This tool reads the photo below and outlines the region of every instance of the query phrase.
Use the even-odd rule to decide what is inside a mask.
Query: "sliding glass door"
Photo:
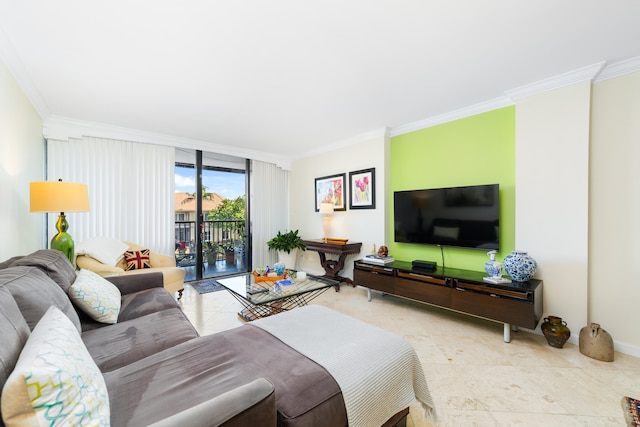
[[[248,214],[247,193],[248,185],[247,160],[198,151],[176,149],[175,181],[175,235],[176,259],[178,266],[186,270],[186,281],[230,275],[246,272],[250,270],[250,243],[248,237]]]

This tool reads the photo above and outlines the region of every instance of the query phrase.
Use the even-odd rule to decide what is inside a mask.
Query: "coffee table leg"
[[[272,302],[263,304],[254,304],[247,300],[229,291],[233,297],[241,303],[244,307],[238,314],[240,320],[247,322],[266,317],[286,311],[290,310],[294,308],[308,305],[308,302],[315,298],[329,288],[322,288],[306,293],[287,296]]]

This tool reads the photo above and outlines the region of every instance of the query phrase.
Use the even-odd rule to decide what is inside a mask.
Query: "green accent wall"
[[[500,262],[514,249],[515,241],[515,106],[511,106],[400,135],[392,138],[390,146],[390,171],[391,211],[389,251],[396,260],[411,261],[417,259],[435,261],[442,267],[441,249],[435,246],[394,242],[393,192],[396,191],[499,183],[500,187],[500,251],[497,258]],[[486,251],[443,247],[445,267],[484,271],[484,263],[489,260]]]

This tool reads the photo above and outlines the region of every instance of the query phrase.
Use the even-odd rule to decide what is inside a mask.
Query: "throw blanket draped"
[[[250,324],[261,328],[325,368],[334,378],[342,390],[346,408],[349,426],[380,426],[396,413],[407,407],[417,398],[423,404],[427,417],[436,420],[435,410],[419,359],[412,346],[402,337],[321,306],[314,305],[300,308],[255,321]]]

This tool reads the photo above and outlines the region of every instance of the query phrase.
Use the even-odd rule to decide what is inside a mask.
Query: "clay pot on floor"
[[[549,316],[544,319],[544,321],[541,325],[541,329],[549,345],[556,348],[563,348],[563,346],[569,338],[571,333],[566,323],[560,317],[554,316]]]
[[[579,337],[579,348],[581,353],[587,356],[600,361],[610,362],[614,360],[614,346],[612,337],[608,332],[601,328],[599,324],[595,323],[591,323],[591,324],[582,328]]]

